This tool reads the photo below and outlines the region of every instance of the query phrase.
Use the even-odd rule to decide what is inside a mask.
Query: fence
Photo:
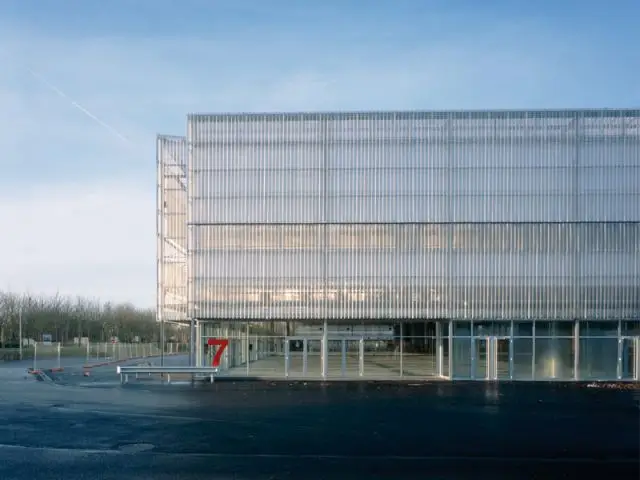
[[[159,345],[154,343],[120,343],[96,342],[83,345],[39,342],[28,346],[24,346],[21,351],[17,348],[9,349],[0,349],[0,361],[15,361],[20,360],[32,362],[33,368],[62,368],[68,366],[76,366],[97,364],[109,362],[124,361],[131,359],[160,356],[162,352]],[[188,345],[168,343],[165,347],[164,354],[171,355],[188,352]]]

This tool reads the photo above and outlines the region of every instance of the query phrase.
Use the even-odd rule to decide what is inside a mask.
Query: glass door
[[[640,362],[638,356],[639,337],[627,337],[622,338],[621,373],[621,378],[624,380],[639,380],[640,371]]]
[[[288,376],[297,377],[306,375],[307,357],[307,339],[302,337],[290,337],[287,339],[286,350],[286,371]]]
[[[322,340],[319,338],[307,338],[306,341],[307,346],[304,357],[305,376],[316,377],[321,377],[322,373]]]
[[[359,338],[351,337],[343,340],[344,344],[343,351],[343,360],[344,372],[343,376],[350,378],[358,378],[360,375],[361,352],[360,343],[361,343]]]
[[[496,375],[491,378],[500,379],[511,379],[511,366],[510,353],[511,339],[508,337],[494,337],[492,340],[495,347],[495,366],[494,371]]]
[[[489,379],[490,353],[490,337],[475,337],[473,343],[474,353],[473,351],[472,374],[472,378],[478,380],[484,380]]]
[[[499,337],[491,336],[489,337],[475,337],[473,343],[473,353],[472,378],[480,380],[510,379],[510,341],[509,337]]]

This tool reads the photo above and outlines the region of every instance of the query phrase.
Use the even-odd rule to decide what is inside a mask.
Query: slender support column
[[[303,371],[303,376],[306,376],[308,371],[308,339],[304,337],[303,342],[303,350],[302,355],[303,355],[302,359],[303,363],[302,367]]]
[[[470,344],[469,348],[470,354],[470,371],[468,375],[472,379],[476,379],[476,369],[477,371],[476,364],[476,344],[474,336],[474,326],[473,321],[469,322],[470,334]]]
[[[634,371],[632,373],[634,380],[640,381],[640,337],[636,337],[632,340],[634,345],[633,354],[634,355],[633,362],[633,367]]]
[[[203,327],[202,322],[196,320],[195,325],[195,354],[196,352],[195,361],[195,365],[199,367],[203,366],[203,353],[204,345],[202,339],[202,331]]]
[[[509,351],[509,379],[513,381],[514,375],[514,342],[515,324],[513,320],[510,322]]]
[[[364,374],[364,338],[361,337],[359,340],[359,375],[361,378]]]
[[[249,376],[250,372],[251,351],[250,346],[250,327],[249,323],[247,323],[246,330],[246,343],[245,347],[246,351],[245,357],[246,365],[246,375]]]
[[[448,323],[448,337],[449,341],[448,350],[448,371],[450,381],[454,378],[454,363],[453,354],[454,350],[453,339],[454,341],[453,334],[453,321],[450,320]]]
[[[164,316],[159,310],[158,314],[161,318],[160,319],[160,366],[164,366],[164,358],[166,345],[165,334],[165,327]]]
[[[196,321],[193,317],[190,321],[190,337],[189,360],[189,366],[195,366],[196,359],[195,355],[196,341]]]
[[[323,330],[321,344],[321,355],[322,369],[321,371],[323,379],[326,379],[328,374],[328,358],[329,354],[328,347],[328,324],[326,319],[323,324]]]
[[[439,321],[437,321],[435,326],[436,338],[436,375],[442,378],[443,374],[443,348],[442,327],[442,323]]]
[[[574,350],[574,360],[573,364],[574,374],[574,380],[578,381],[580,378],[579,370],[580,366],[580,322],[576,319],[574,322],[573,336]]]
[[[235,342],[230,342],[230,344],[227,348],[223,354],[223,358],[222,360],[225,370],[229,370],[231,368],[236,366],[236,353]],[[228,340],[229,338],[229,327],[227,323],[224,330],[224,338]]]
[[[284,360],[285,358],[284,372],[285,378],[289,378],[290,358],[290,342],[288,337],[286,337],[284,344]]]
[[[403,337],[403,322],[401,322],[400,325],[399,333],[400,343],[400,376],[402,379],[403,375],[403,342],[404,344]]]

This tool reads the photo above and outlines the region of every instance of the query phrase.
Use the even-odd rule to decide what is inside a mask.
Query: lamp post
[[[22,301],[19,306],[18,312],[19,328],[19,357],[21,361],[23,358],[23,349],[22,328]]]

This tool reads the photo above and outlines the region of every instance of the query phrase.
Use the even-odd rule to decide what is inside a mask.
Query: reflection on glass
[[[585,380],[592,379],[613,379],[617,378],[618,364],[618,338],[581,338],[579,342],[580,348],[580,378]]]
[[[545,379],[553,380],[568,379],[574,378],[574,358],[573,339],[569,338],[535,338],[535,378],[540,380]]]

